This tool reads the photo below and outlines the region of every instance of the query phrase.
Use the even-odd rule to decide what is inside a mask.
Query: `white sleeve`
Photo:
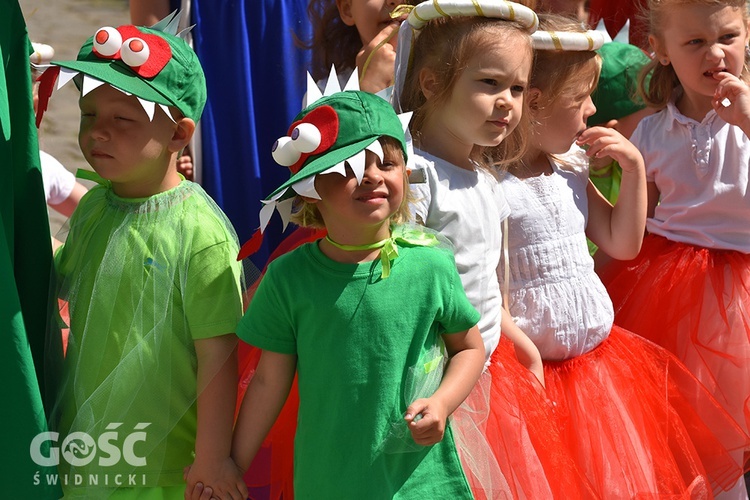
[[[417,158],[414,164],[414,168],[410,176],[410,182],[409,186],[412,194],[412,201],[409,207],[412,214],[416,222],[422,225],[426,225],[428,220],[432,198],[430,185],[432,180],[427,167]]]
[[[65,201],[71,193],[76,183],[75,176],[64,167],[57,159],[43,151],[39,151],[46,200],[48,204],[55,205],[59,204]]]

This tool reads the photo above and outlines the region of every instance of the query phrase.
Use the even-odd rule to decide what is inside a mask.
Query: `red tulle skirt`
[[[750,255],[724,250],[713,250],[671,241],[660,236],[648,235],[645,239],[639,256],[631,261],[614,261],[602,270],[601,275],[614,303],[616,323],[674,353],[706,387],[747,434],[750,423]]]
[[[513,344],[503,336],[491,359],[489,371],[492,381],[490,399],[490,411],[485,430],[487,438],[511,493],[510,498],[519,499],[589,499],[598,497],[564,442],[555,419],[551,402],[547,399],[544,389],[533,374],[517,361]]]
[[[286,402],[273,426],[245,475],[245,482],[249,489],[249,498],[256,500],[275,500],[279,499],[290,500],[294,498],[293,481],[293,456],[299,400],[296,374]],[[257,368],[262,350],[240,341],[238,354],[239,364],[239,377],[237,407],[238,412],[246,390]],[[278,245],[269,257],[268,263],[306,243],[315,241],[327,235],[325,229],[301,228],[296,229]],[[263,277],[260,278],[245,292],[245,307],[249,304]]]
[[[584,355],[560,362],[545,362],[546,394],[554,406],[553,412],[563,441],[600,498],[711,498],[712,493],[731,489],[742,475],[743,467],[737,456],[748,444],[748,438],[708,392],[673,354],[615,325],[610,335],[599,347]]]

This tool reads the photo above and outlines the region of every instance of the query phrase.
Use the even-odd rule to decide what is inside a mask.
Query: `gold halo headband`
[[[605,36],[602,32],[590,30],[585,32],[551,31],[536,31],[531,35],[533,49],[538,50],[575,51],[593,51],[602,47],[606,40]]]
[[[407,19],[410,26],[419,31],[429,20],[443,17],[466,16],[473,16],[504,19],[521,23],[531,34],[538,28],[538,17],[533,10],[525,6],[513,2],[497,0],[440,0],[428,0],[417,5],[412,9]]]

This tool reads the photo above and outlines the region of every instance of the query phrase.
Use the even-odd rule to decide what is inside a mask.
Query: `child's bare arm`
[[[620,164],[623,173],[618,201],[614,207],[598,191],[589,180],[587,189],[589,208],[589,217],[586,232],[588,237],[607,254],[616,259],[625,260],[634,258],[640,250],[645,229],[647,206],[647,187],[643,157],[635,146],[617,131],[601,127],[592,127],[583,132],[576,141],[581,145],[585,144],[589,146],[587,153],[590,157],[610,156]]]
[[[510,341],[514,344],[515,352],[519,362],[531,372],[538,380],[543,387],[545,383],[542,358],[538,349],[528,336],[516,325],[507,309],[508,308],[504,308],[501,323],[501,330],[503,335],[507,336]]]
[[[197,388],[198,392],[197,405],[198,422],[196,441],[196,458],[187,475],[187,485],[186,492],[190,492],[198,481],[212,485],[215,495],[232,497],[240,495],[246,499],[247,490],[242,477],[242,472],[232,463],[230,458],[233,418],[236,401],[237,381],[237,339],[234,333],[212,338],[196,340],[195,345],[198,367]]]
[[[279,414],[287,398],[295,375],[297,359],[296,355],[282,354],[264,350],[262,354],[256,371],[245,394],[235,426],[231,455],[236,464],[244,471],[248,468],[266,436]]]
[[[439,387],[431,397],[414,401],[408,408],[404,418],[408,425],[414,441],[418,444],[426,446],[434,444],[442,440],[447,418],[467,397],[475,385],[482,371],[484,364],[484,346],[478,328],[475,326],[465,332],[443,335],[449,357],[447,368]]]

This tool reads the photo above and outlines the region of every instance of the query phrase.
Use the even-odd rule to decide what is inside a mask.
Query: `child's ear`
[[[321,200],[320,199],[303,196],[300,196],[301,199],[305,202],[309,204],[315,204],[319,202]]]
[[[432,97],[437,94],[438,88],[437,89],[438,82],[435,73],[429,68],[423,68],[419,74],[419,82],[421,90],[426,99],[430,99]]]
[[[533,111],[535,111],[539,109],[542,92],[537,88],[532,88],[528,90],[527,96],[528,108]]]
[[[170,142],[169,147],[169,151],[176,152],[180,151],[186,147],[190,141],[196,128],[195,122],[189,118],[184,117],[176,121],[176,127]]]
[[[355,26],[355,21],[351,12],[351,6],[352,0],[336,0],[336,4],[339,12],[339,15],[343,22],[348,26]]]
[[[665,66],[669,64],[669,59],[667,55],[663,49],[662,45],[657,37],[653,35],[649,35],[648,40],[651,47],[654,53],[654,58],[661,64]]]

